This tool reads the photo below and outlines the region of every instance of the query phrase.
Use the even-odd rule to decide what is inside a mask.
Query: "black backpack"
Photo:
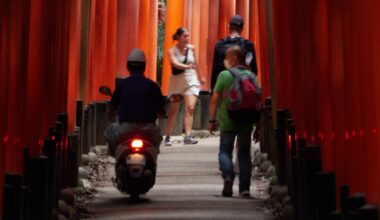
[[[225,54],[228,48],[232,46],[240,46],[240,49],[241,47],[243,54],[244,59],[245,57],[245,62],[248,62],[248,63],[247,67],[249,67],[252,72],[256,74],[257,72],[257,67],[255,53],[253,45],[251,42],[243,38],[239,37],[226,37],[221,40],[217,43],[215,47],[213,65],[212,70],[212,74],[211,85],[213,90],[214,85],[215,85],[218,74],[222,71],[226,69],[224,66],[224,62]],[[248,61],[248,60],[252,60],[252,58],[254,63],[249,62]]]

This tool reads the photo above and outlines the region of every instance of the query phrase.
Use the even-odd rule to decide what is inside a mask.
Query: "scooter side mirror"
[[[99,88],[99,92],[104,95],[109,96],[111,96],[112,98],[112,93],[111,89],[107,86],[100,86]]]

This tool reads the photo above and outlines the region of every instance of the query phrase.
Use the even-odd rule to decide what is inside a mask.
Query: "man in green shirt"
[[[244,197],[249,197],[250,195],[251,172],[252,168],[251,159],[251,136],[253,128],[253,124],[245,124],[239,123],[230,119],[227,112],[227,106],[231,103],[225,96],[233,85],[234,81],[234,77],[228,69],[220,73],[217,79],[213,92],[211,100],[209,116],[210,116],[210,124],[209,129],[211,133],[216,129],[216,125],[215,114],[218,107],[218,115],[220,130],[219,163],[224,181],[224,185],[222,195],[226,197],[231,197],[233,193],[232,190],[233,182],[235,175],[233,170],[232,153],[234,145],[235,137],[237,137],[238,146],[238,156],[240,172],[239,173],[239,194]],[[226,52],[224,63],[227,69],[235,67],[239,69],[240,74],[245,75],[253,74],[243,65],[243,54],[241,48],[238,46],[231,46]],[[257,85],[257,80],[255,77],[255,84]]]

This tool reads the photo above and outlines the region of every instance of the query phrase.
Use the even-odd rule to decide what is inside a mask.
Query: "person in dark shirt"
[[[211,91],[213,91],[215,85],[219,74],[227,68],[224,65],[225,54],[228,48],[232,46],[239,46],[243,51],[243,64],[252,72],[257,76],[258,72],[256,57],[255,48],[253,43],[249,40],[241,37],[241,33],[244,27],[244,22],[243,18],[239,15],[235,15],[230,18],[229,27],[230,35],[218,41],[215,46],[213,60],[211,82]]]
[[[151,80],[146,78],[143,73],[133,73],[132,71],[130,77],[123,79],[119,82],[113,95],[111,100],[111,104],[114,108],[118,108],[118,115],[119,123],[126,122],[136,122],[153,123],[157,120],[157,115],[162,109],[164,105],[163,97],[161,91],[159,87],[156,83]]]
[[[159,128],[155,123],[159,115],[165,115],[164,104],[164,99],[161,91],[157,83],[145,77],[144,73],[146,65],[146,61],[145,54],[139,49],[133,49],[128,56],[127,67],[130,73],[130,76],[120,81],[117,85],[110,103],[109,114],[116,114],[118,111],[118,122],[113,124],[106,130],[105,137],[110,143],[109,148],[111,155],[113,155],[117,146],[121,141],[138,136],[144,138],[158,148],[162,140],[161,132]]]

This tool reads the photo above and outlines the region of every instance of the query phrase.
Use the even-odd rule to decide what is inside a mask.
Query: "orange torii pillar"
[[[235,15],[236,9],[236,0],[220,0],[219,7],[219,18],[218,16],[219,24],[219,38],[222,38],[228,35],[229,35],[229,30],[228,26],[229,20],[231,16]]]
[[[28,30],[26,22],[28,19],[27,14],[27,10],[20,0],[9,2],[9,8],[10,12],[5,20],[11,21],[9,26],[8,33],[1,33],[7,35],[9,47],[8,56],[8,72],[6,73],[8,76],[8,80],[7,84],[8,88],[7,94],[8,102],[3,108],[7,108],[7,116],[5,125],[0,125],[1,126],[6,126],[8,140],[6,144],[5,153],[5,171],[20,173],[22,172],[23,165],[19,162],[22,158],[23,144],[26,131],[24,127],[25,125],[25,116],[27,112],[29,114],[26,104],[26,88],[27,84],[25,75],[27,70],[26,65],[26,47],[23,41]],[[28,81],[34,80],[32,77]]]
[[[116,8],[116,3],[112,1],[94,0],[91,5],[90,14],[89,49],[88,55],[87,82],[86,87],[87,95],[86,103],[90,103],[94,101],[99,101],[109,99],[98,92],[98,87],[102,85],[106,85],[112,88],[114,87],[115,69],[115,65],[116,35],[116,14],[115,16]]]
[[[0,49],[1,47],[0,54],[0,106],[3,106],[0,110],[0,124],[3,126],[0,126],[0,176],[3,177],[5,168],[5,147],[6,141],[7,135],[6,137],[7,131],[6,129],[7,125],[7,116],[8,107],[3,107],[8,105],[8,93],[7,95],[8,87],[8,46],[9,48],[8,39],[8,29],[9,21],[7,26],[1,22],[0,29]],[[7,17],[9,12],[8,8],[11,2],[7,1],[0,7],[0,21],[5,21]],[[4,178],[0,178],[0,216],[3,216],[3,198]]]
[[[117,37],[116,60],[116,77],[124,77],[128,75],[128,72],[126,66],[126,62],[128,54],[132,48],[137,47],[137,38],[139,21],[139,6],[140,0],[117,0]]]
[[[176,30],[178,28],[182,26],[183,16],[184,0],[167,0],[166,17],[165,37],[164,46],[163,72],[162,75],[162,91],[164,95],[167,95],[168,91],[168,85],[171,72],[170,62],[169,59],[168,54],[168,50],[173,44],[172,36]]]
[[[115,80],[114,80],[116,73],[116,57],[117,45],[116,47],[117,41],[117,1],[113,0],[108,2],[108,8],[107,29],[107,38],[106,59],[106,71],[107,77],[106,75],[107,80],[106,84],[112,88],[114,87],[114,84]]]
[[[191,22],[192,8],[192,4],[193,0],[183,0],[183,7],[182,26],[188,29],[189,31],[191,28]]]
[[[200,71],[203,76],[207,79],[207,69],[206,65],[207,47],[208,21],[208,1],[196,0],[187,0],[184,9],[184,14],[187,16],[183,17],[185,26],[189,30],[191,38],[190,39],[190,43],[194,45],[194,48],[196,55],[197,62],[200,67]],[[203,89],[207,89],[206,84]]]
[[[26,101],[27,109],[26,123],[25,129],[29,132],[25,133],[28,140],[26,144],[30,145],[30,150],[32,155],[36,155],[38,151],[32,144],[42,133],[36,126],[35,122],[45,122],[47,117],[46,107],[42,108],[39,106],[46,106],[47,100],[46,95],[42,95],[41,90],[45,81],[43,76],[47,65],[43,64],[50,63],[46,55],[46,41],[48,37],[51,37],[51,34],[43,34],[47,29],[48,24],[44,23],[45,18],[51,23],[51,19],[47,19],[42,15],[42,11],[46,8],[41,0],[31,2],[30,7],[30,13],[29,26],[32,27],[29,31],[27,38],[28,44],[27,79],[34,79],[27,81],[27,91],[28,97]]]
[[[69,26],[69,33],[68,66],[68,87],[67,91],[68,95],[67,107],[68,119],[68,132],[73,131],[75,125],[76,113],[76,101],[78,97],[79,87],[79,69],[80,51],[81,29],[81,16],[82,6],[81,2],[77,1],[72,1],[70,5]]]
[[[219,7],[220,3],[219,0],[210,0],[209,3],[209,18],[208,23],[209,27],[208,32],[208,47],[207,45],[208,55],[207,60],[208,66],[207,70],[208,70],[207,84],[209,88],[211,84],[212,66],[213,62],[214,50],[216,42],[220,39],[219,36]],[[214,88],[210,88],[211,91]]]
[[[96,13],[90,16],[95,16],[95,29],[93,33],[94,35],[94,45],[93,43],[94,50],[92,68],[91,72],[94,80],[93,83],[93,87],[94,101],[108,98],[98,92],[97,93],[97,88],[101,85],[107,84],[108,78],[106,71],[106,62],[107,40],[107,29],[108,7],[108,1],[100,0],[96,0],[96,4],[95,9]],[[109,77],[109,78],[113,79],[113,77]]]
[[[157,61],[157,33],[158,11],[158,0],[140,0],[139,11],[138,40],[138,47],[143,50],[146,56],[147,60],[147,67],[144,75],[154,81],[156,81],[156,77],[157,67],[156,65]]]
[[[254,4],[254,1],[246,0],[236,0],[236,14],[238,14],[243,17],[244,21],[244,28],[242,34],[243,37],[245,38],[249,38],[250,25],[250,21],[249,16],[252,11],[250,7],[250,5]]]
[[[372,123],[367,122],[365,126],[370,128],[371,126],[375,126],[376,128],[380,128],[380,119],[379,115],[380,107],[380,103],[374,100],[379,100],[380,96],[380,89],[375,89],[371,97],[365,97],[365,99],[373,99],[368,101],[375,104],[375,115],[377,116],[375,121],[373,121],[372,114],[368,114]],[[372,62],[377,62],[377,59],[380,55],[379,48],[380,50],[380,44],[377,39],[380,35],[380,29],[378,25],[370,32],[373,36],[370,43],[373,47],[371,59]],[[380,201],[380,177],[377,175],[370,175],[367,177],[370,178],[368,181],[370,185],[368,187],[375,190],[374,196],[378,204]],[[380,14],[376,12],[380,5],[380,1],[371,1],[371,6],[368,13],[371,17],[372,22],[368,22],[365,24],[373,24],[380,19]],[[372,155],[377,155],[375,158],[379,158],[380,152],[379,146],[380,144],[380,139],[379,135],[376,135],[371,145],[371,150],[367,152],[369,157],[370,158],[375,156]],[[374,85],[380,84],[380,78],[379,74],[377,74],[380,70],[380,65],[371,65],[373,78]],[[369,164],[369,173],[374,173],[378,172],[379,168],[379,164],[376,159],[368,160]],[[373,178],[376,178],[376,181],[373,181]]]
[[[260,17],[259,10],[259,0],[254,0],[249,2],[249,16],[247,20],[249,20],[249,27],[245,25],[249,30],[249,39],[254,43],[256,54],[256,59],[259,73],[258,76],[258,80],[262,87],[265,86],[264,90],[263,91],[265,95],[264,97],[269,95],[269,80],[268,76],[267,71],[263,69],[264,65],[262,65],[261,52],[261,37],[260,30],[259,15]],[[261,81],[264,80],[264,82]]]
[[[207,61],[208,55],[208,46],[207,48],[208,42],[209,20],[209,1],[198,0],[200,5],[200,16],[199,24],[200,22],[199,31],[199,43],[196,48],[198,63],[201,73],[204,77],[206,79],[208,79],[208,74],[209,76],[207,65],[212,65]],[[210,84],[207,80],[206,85],[202,86],[202,90],[209,90]]]
[[[199,65],[201,74],[207,79],[207,51],[208,25],[209,1],[195,0],[184,0],[184,7],[183,26],[189,30],[190,34],[190,44],[193,44],[195,48],[196,57],[198,65]],[[207,84],[202,87],[202,89],[207,90],[209,86]]]
[[[0,106],[3,106],[0,109],[0,172],[0,216],[3,216],[3,189],[5,168],[6,158],[6,148],[5,150],[7,139],[7,123],[8,101],[8,93],[7,95],[8,87],[8,77],[9,55],[8,51],[10,46],[8,42],[9,37],[10,13],[10,1],[0,0],[1,5],[0,10],[0,23],[1,21],[0,30],[0,48],[2,48],[0,51]]]
[[[94,98],[93,91],[93,72],[92,74],[93,68],[93,62],[94,52],[95,26],[95,10],[96,2],[95,0],[91,2],[89,10],[89,23],[88,44],[87,63],[86,72],[86,76],[85,103],[86,104],[93,102]]]

